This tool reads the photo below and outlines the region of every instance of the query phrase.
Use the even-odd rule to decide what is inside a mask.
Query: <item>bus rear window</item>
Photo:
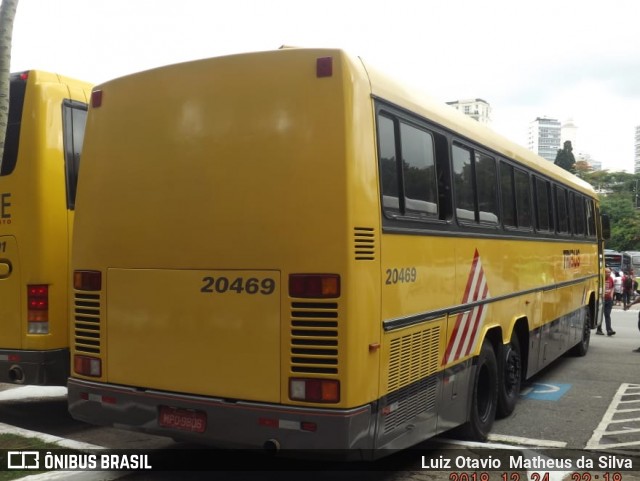
[[[10,101],[8,119],[7,131],[5,139],[4,153],[0,167],[0,176],[10,175],[15,168],[17,160],[19,143],[20,131],[23,108],[27,81],[21,76],[24,74],[12,74],[10,81]]]

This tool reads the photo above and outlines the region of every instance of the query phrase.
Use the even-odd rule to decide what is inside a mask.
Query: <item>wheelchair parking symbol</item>
[[[571,384],[559,384],[537,383],[532,383],[521,390],[520,396],[526,399],[544,400],[551,401],[559,401],[565,393],[571,388]]]

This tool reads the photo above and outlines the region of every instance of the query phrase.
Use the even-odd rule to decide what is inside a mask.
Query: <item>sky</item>
[[[512,140],[526,146],[529,122],[546,115],[563,123],[571,118],[578,128],[574,151],[587,153],[607,170],[633,172],[635,127],[640,125],[640,0],[610,0],[606,3],[585,0],[178,0],[20,0],[14,25],[11,71],[42,69],[96,83],[159,66],[215,56],[274,49],[284,45],[304,47],[338,47],[360,56],[367,62],[442,102],[480,97],[492,106],[492,128]]]

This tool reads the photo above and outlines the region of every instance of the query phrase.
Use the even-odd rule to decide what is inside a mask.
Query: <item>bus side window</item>
[[[63,103],[63,137],[67,190],[67,207],[72,210],[75,208],[75,200],[81,153],[84,139],[84,132],[86,124],[87,112],[87,105],[83,103],[75,101],[65,100]]]
[[[433,136],[429,133],[401,121],[400,129],[405,206],[404,215],[414,217],[438,217],[438,200],[435,165]]]
[[[516,169],[514,171],[517,219],[519,228],[531,228],[532,223],[531,218],[532,211],[531,204],[531,190],[528,172]]]
[[[557,211],[556,215],[558,220],[557,225],[557,229],[558,233],[564,234],[568,234],[570,231],[568,207],[567,197],[567,193],[566,189],[556,185],[554,186],[556,201],[556,207]]]
[[[536,229],[540,231],[553,231],[554,230],[552,211],[551,207],[552,205],[550,190],[550,183],[536,176],[534,177],[536,205]]]
[[[401,211],[399,193],[399,179],[398,170],[396,162],[396,153],[395,128],[393,120],[385,116],[378,115],[378,150],[381,188],[383,199],[383,212],[392,218],[400,214]]]
[[[502,213],[504,225],[508,227],[517,227],[516,206],[516,202],[513,182],[513,167],[504,161],[500,161],[500,188],[502,199]]]

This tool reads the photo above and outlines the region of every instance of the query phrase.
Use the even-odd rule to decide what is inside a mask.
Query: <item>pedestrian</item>
[[[625,273],[623,280],[623,302],[626,307],[629,304],[633,301],[633,294],[634,280],[633,270]]]
[[[610,268],[606,268],[605,271],[604,285],[605,289],[604,298],[604,314],[605,326],[607,331],[607,335],[611,336],[615,335],[615,331],[612,330],[611,323],[611,313],[613,305],[614,293],[614,282]],[[605,335],[602,331],[601,325],[599,325],[596,331],[596,335]]]
[[[622,271],[615,271],[614,284],[614,305],[620,305],[622,301],[623,286],[622,283]]]

